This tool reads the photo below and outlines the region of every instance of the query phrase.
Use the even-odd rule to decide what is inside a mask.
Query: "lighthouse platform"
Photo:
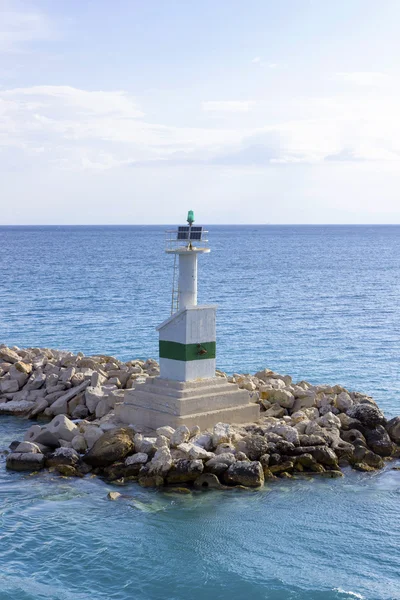
[[[116,405],[116,416],[121,423],[130,424],[152,430],[162,426],[168,425],[175,428],[181,425],[185,425],[190,428],[195,425],[199,426],[201,430],[214,426],[217,422],[234,423],[256,422],[259,418],[259,405],[250,402],[250,397],[248,391],[239,389],[237,385],[229,382],[223,377],[185,381],[185,382],[160,378],[149,378],[146,382],[127,392],[123,403]]]

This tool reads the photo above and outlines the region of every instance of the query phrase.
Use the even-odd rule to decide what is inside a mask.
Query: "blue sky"
[[[400,4],[397,0],[228,0],[162,0],[79,0],[0,0],[0,142],[1,220],[2,224],[169,223],[181,221],[190,207],[204,223],[400,223],[400,110],[399,38]]]

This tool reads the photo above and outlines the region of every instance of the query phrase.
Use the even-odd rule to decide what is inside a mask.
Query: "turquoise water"
[[[347,600],[352,599],[381,600],[400,599],[400,472],[390,468],[373,475],[347,471],[344,479],[287,481],[268,484],[262,492],[215,492],[178,496],[141,489],[135,483],[119,489],[94,478],[75,480],[5,472],[3,456],[0,467],[0,600],[187,599]],[[218,366],[229,371],[254,371],[265,366],[316,382],[336,382],[373,394],[389,416],[399,413],[400,305],[400,227],[287,227],[210,227],[211,254],[200,265],[200,300],[219,303]],[[0,339],[10,344],[49,346],[87,352],[111,352],[122,358],[156,356],[157,340],[153,327],[168,315],[172,271],[170,258],[163,256],[163,228],[153,227],[61,228],[0,228]],[[0,418],[0,449],[23,434],[29,423],[9,417]],[[105,497],[112,488],[128,496],[112,503]]]

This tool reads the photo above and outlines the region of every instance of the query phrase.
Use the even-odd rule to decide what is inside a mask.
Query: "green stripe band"
[[[160,340],[159,343],[159,354],[160,358],[165,358],[182,361],[188,361],[208,359],[214,359],[216,356],[216,342],[206,342],[199,344],[183,344],[175,342]]]

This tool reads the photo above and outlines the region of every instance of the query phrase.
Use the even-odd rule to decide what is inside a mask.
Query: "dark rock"
[[[229,467],[229,465],[225,463],[219,462],[213,462],[212,464],[208,465],[206,463],[205,470],[205,471],[213,474],[217,476],[218,477],[222,475]]]
[[[310,454],[320,446],[297,446],[299,447],[294,447],[292,451],[289,453],[293,456],[296,456],[304,454]]]
[[[295,447],[296,446],[292,443],[285,440],[282,440],[276,443],[276,451],[280,454],[291,454],[293,450],[294,451]]]
[[[400,417],[398,416],[390,420],[386,425],[386,429],[392,441],[397,444],[400,445]]]
[[[126,469],[124,461],[119,461],[108,466],[104,468],[104,474],[109,481],[113,481],[122,478],[126,477]]]
[[[203,490],[210,489],[217,489],[221,490],[228,489],[226,485],[225,487],[219,480],[217,476],[211,473],[204,473],[195,480],[194,484],[194,488]]]
[[[360,420],[361,424],[370,429],[374,428],[378,425],[383,425],[386,421],[384,416],[380,409],[377,406],[369,404],[356,404],[347,411],[347,415],[354,419]]]
[[[9,449],[13,452],[15,451],[18,446],[19,446],[21,442],[17,441],[12,441],[9,446]]]
[[[83,456],[83,461],[93,466],[107,466],[113,463],[121,460],[134,451],[133,430],[129,428],[111,429],[105,433],[98,439],[90,450]]]
[[[149,474],[143,474],[139,476],[138,483],[143,487],[162,487],[164,484],[164,480],[161,476],[157,475]]]
[[[299,464],[306,469],[308,469],[312,470],[312,469],[316,464],[316,462],[314,458],[311,454],[307,453],[295,457],[295,463],[296,467]]]
[[[275,433],[268,431],[267,431],[264,436],[267,441],[267,442],[274,443],[281,441],[282,441],[282,437]]]
[[[361,431],[362,434],[364,427],[358,419],[351,418],[351,417],[344,413],[341,413],[339,417],[341,422],[341,431],[345,431],[349,430],[354,429]]]
[[[50,431],[44,430],[34,439],[34,443],[42,444],[43,446],[47,446],[48,448],[55,449],[60,447],[60,443],[57,437],[52,433]]]
[[[353,468],[359,471],[368,472],[375,471],[375,468],[372,467],[362,462],[361,462],[353,465]]]
[[[322,477],[329,478],[339,478],[344,476],[343,472],[339,470],[327,470],[325,471],[320,473],[321,478]]]
[[[286,479],[291,479],[294,477],[288,472],[284,471],[280,473],[279,474],[279,478]]]
[[[46,457],[46,468],[57,467],[61,465],[76,466],[80,459],[79,454],[75,450],[71,448],[62,447],[57,449],[51,454]]]
[[[333,467],[338,469],[337,457],[335,453],[331,448],[325,447],[315,447],[311,453],[316,462],[321,464],[327,466]]]
[[[276,453],[272,453],[271,455],[270,453],[269,464],[270,466],[278,464],[283,461],[282,460],[280,454]]]
[[[58,465],[55,469],[60,475],[68,477],[83,477],[83,475],[76,467],[69,465]]]
[[[382,457],[367,449],[364,455],[362,462],[376,469],[381,469],[383,468],[385,463],[384,462],[382,458]]]
[[[169,471],[166,480],[168,484],[179,483],[192,482],[196,480],[202,473],[204,468],[203,464],[200,460],[196,460],[178,459],[173,465]]]
[[[266,452],[270,454],[278,453],[277,450],[276,443],[274,442],[268,442],[267,446],[267,450]],[[281,437],[281,439],[280,442],[282,439]]]
[[[277,474],[293,470],[294,465],[294,461],[286,461],[276,465],[270,466],[269,471],[273,474]]]
[[[366,429],[365,436],[367,444],[372,451],[380,456],[388,457],[392,455],[394,448],[393,443],[390,438],[385,428],[381,425],[377,425],[374,429]]]
[[[263,468],[264,469],[268,467],[269,465],[270,460],[270,456],[269,454],[265,454],[260,457],[260,463],[262,464]]]
[[[235,455],[236,460],[241,461],[247,461],[251,460],[246,456],[246,454],[240,451],[237,451]]]
[[[325,445],[326,441],[321,436],[315,435],[308,435],[302,434],[304,435],[299,435],[299,439],[300,445],[301,447],[308,446],[308,447],[320,445]]]
[[[234,485],[242,485],[250,487],[258,487],[264,484],[264,474],[262,466],[260,462],[256,461],[247,462],[243,461],[237,461],[236,463],[232,464],[224,474],[224,481],[229,484]]]
[[[36,471],[44,468],[45,464],[45,455],[38,453],[10,453],[6,459],[6,465],[7,469],[17,471]]]
[[[245,453],[251,461],[255,461],[259,460],[260,456],[268,452],[268,442],[263,435],[253,435],[247,437],[242,440],[246,445]]]
[[[352,444],[358,439],[362,440],[366,445],[366,441],[364,436],[359,430],[355,429],[351,429],[347,431],[341,431],[340,434],[341,438],[346,442]]]
[[[89,412],[86,406],[82,405],[78,405],[74,410],[72,413],[72,418],[75,419],[85,419],[89,416]]]

